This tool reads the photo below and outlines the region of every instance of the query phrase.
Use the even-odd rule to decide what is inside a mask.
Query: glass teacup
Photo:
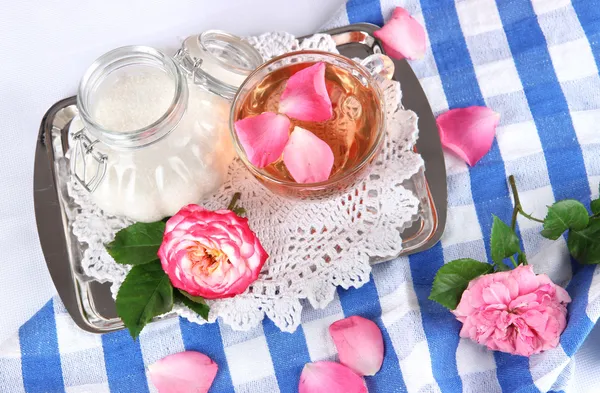
[[[383,95],[378,80],[383,75],[390,78],[394,70],[384,69],[383,65],[394,64],[382,55],[376,55],[359,64],[343,56],[321,51],[303,51],[285,54],[265,63],[254,71],[241,86],[233,102],[230,117],[230,129],[235,148],[241,160],[248,169],[267,189],[279,195],[294,199],[324,199],[339,195],[354,187],[368,172],[368,168],[382,148],[385,132],[385,111]],[[334,154],[334,164],[330,177],[325,181],[314,183],[297,183],[287,170],[281,158],[264,168],[258,168],[250,162],[234,128],[234,123],[243,118],[258,115],[266,111],[278,112],[279,97],[284,89],[287,79],[296,72],[319,62],[324,62],[326,66],[325,76],[327,89],[333,106],[333,118],[324,122],[308,122],[291,119],[292,125],[290,133],[295,125],[309,130],[323,140],[331,147]]]

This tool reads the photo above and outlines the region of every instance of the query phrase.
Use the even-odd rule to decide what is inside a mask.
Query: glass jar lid
[[[215,30],[210,30],[198,35],[194,35],[185,39],[180,50],[176,53],[175,57],[196,83],[211,92],[229,100],[233,99],[239,87],[249,74],[262,64],[263,60],[259,52],[248,43],[237,36],[226,32]]]

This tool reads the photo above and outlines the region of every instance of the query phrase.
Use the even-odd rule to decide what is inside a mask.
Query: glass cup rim
[[[386,115],[384,98],[380,87],[371,73],[359,64],[348,58],[341,55],[329,52],[317,50],[301,50],[299,51],[289,52],[274,58],[264,63],[250,74],[242,84],[235,96],[231,106],[229,122],[229,129],[233,144],[238,156],[244,164],[255,176],[259,176],[273,184],[290,188],[309,189],[317,189],[332,185],[345,180],[359,172],[370,162],[380,149],[383,142],[385,133]],[[370,86],[374,91],[380,102],[379,111],[380,124],[377,128],[377,134],[376,139],[365,156],[355,165],[342,171],[337,175],[321,182],[309,183],[299,183],[292,181],[277,179],[267,172],[260,169],[255,166],[249,161],[236,133],[234,128],[236,107],[243,97],[245,99],[246,94],[242,94],[245,88],[256,75],[274,63],[283,59],[302,55],[314,55],[321,56],[325,58],[333,58],[346,64],[351,68],[361,73],[367,80]]]

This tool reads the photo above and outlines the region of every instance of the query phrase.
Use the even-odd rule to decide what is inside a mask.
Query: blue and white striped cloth
[[[427,299],[435,272],[445,262],[462,256],[487,260],[492,212],[508,221],[512,207],[506,180],[509,174],[516,175],[525,209],[543,217],[544,206],[558,199],[576,198],[587,204],[596,193],[600,179],[600,2],[593,0],[404,0],[350,0],[327,27],[357,22],[383,23],[395,5],[403,6],[424,24],[428,33],[429,48],[424,60],[411,62],[437,114],[451,108],[485,104],[503,115],[492,150],[474,169],[448,156],[449,215],[444,239],[431,250],[373,267],[372,280],[359,289],[339,290],[336,300],[324,310],[304,309],[302,326],[293,334],[282,333],[268,320],[252,331],[240,334],[221,324],[199,326],[177,318],[150,325],[135,342],[125,330],[100,336],[78,330],[57,298],[51,301],[20,329],[19,334],[0,347],[0,392],[155,392],[147,377],[146,366],[166,355],[187,349],[204,352],[218,363],[219,371],[211,392],[296,392],[301,369],[306,362],[336,358],[336,352],[327,330],[330,323],[347,315],[361,315],[376,321],[383,331],[386,353],[382,371],[366,380],[369,392],[472,392],[476,393],[566,391],[573,372],[573,356],[600,315],[600,275],[594,267],[581,267],[569,261],[564,238],[554,243],[539,236],[537,223],[518,221],[524,247],[537,272],[548,273],[555,281],[565,284],[573,300],[569,307],[569,321],[558,348],[528,359],[487,350],[457,336],[460,325],[448,311]]]

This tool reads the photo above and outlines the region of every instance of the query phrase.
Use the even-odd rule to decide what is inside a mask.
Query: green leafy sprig
[[[521,204],[514,176],[510,175],[509,181],[512,191],[514,203],[510,227],[497,217],[493,215],[490,243],[491,264],[467,258],[453,260],[439,269],[435,277],[429,299],[437,302],[449,309],[454,310],[460,301],[462,294],[467,287],[470,281],[482,275],[511,269],[505,262],[510,262],[510,266],[527,265],[527,258],[521,249],[519,239],[515,231],[518,215],[543,224],[542,236],[555,241],[567,232],[567,246],[572,257],[581,264],[600,264],[600,198],[591,202],[591,215],[581,202],[570,199],[559,201],[548,207],[547,215],[543,220],[535,217],[525,212]]]
[[[133,265],[119,289],[116,300],[117,313],[134,339],[138,337],[144,326],[154,318],[167,313],[171,311],[175,303],[182,304],[198,314],[204,319],[208,319],[209,307],[201,297],[195,297],[182,290],[173,288],[169,278],[162,268],[158,255],[158,251],[162,243],[167,219],[161,221],[149,223],[135,223],[117,232],[113,241],[105,245],[107,251],[118,264]],[[245,214],[245,210],[236,205],[240,198],[240,193],[235,193],[227,209],[239,215]]]

